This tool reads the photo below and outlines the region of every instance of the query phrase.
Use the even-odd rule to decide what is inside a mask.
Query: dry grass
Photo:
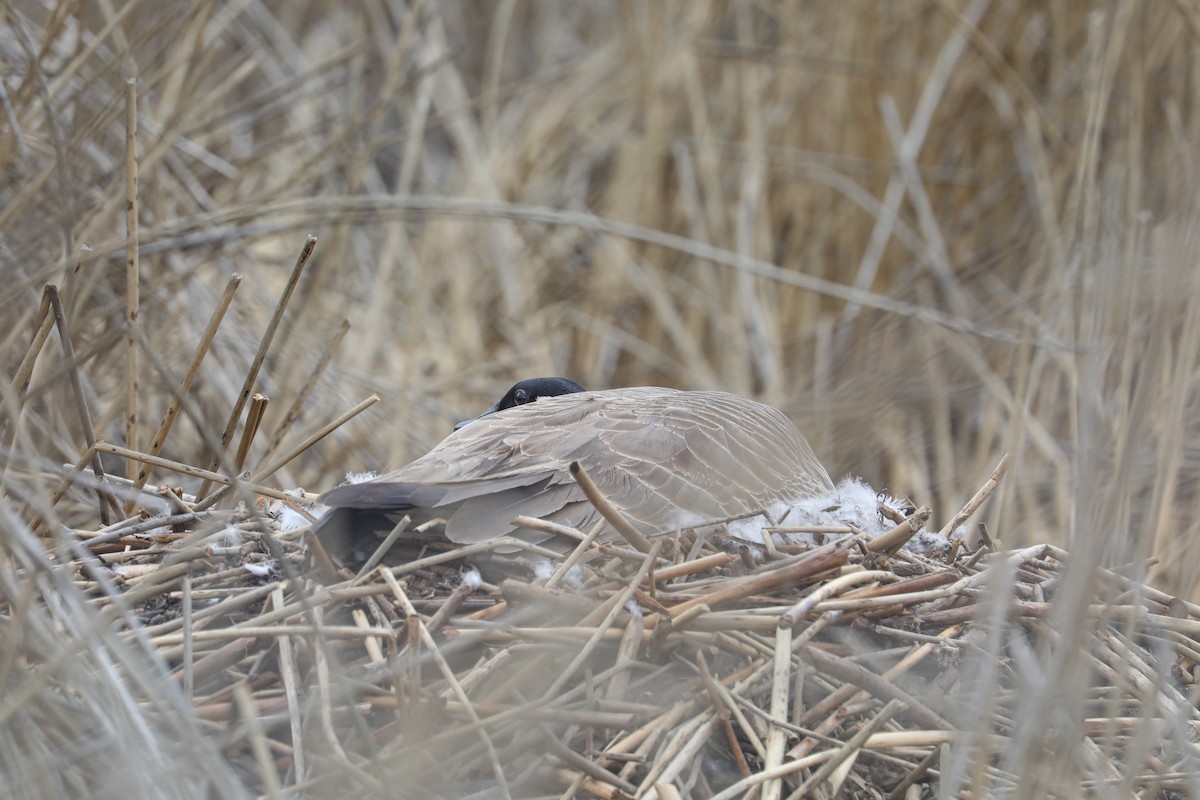
[[[97,773],[94,764],[149,765],[185,793],[242,792],[254,741],[282,759],[283,738],[211,729],[160,676],[178,665],[133,631],[151,596],[114,603],[122,587],[80,586],[78,536],[34,539],[36,531],[95,531],[126,512],[77,484],[51,509],[62,465],[95,461],[134,480],[138,469],[109,451],[88,452],[88,435],[149,452],[164,414],[178,412],[160,453],[172,462],[276,487],[329,488],[349,469],[399,464],[423,451],[516,376],[566,373],[593,387],[653,384],[737,391],[779,405],[801,425],[833,473],[855,472],[897,495],[910,494],[950,517],[1008,451],[1009,474],[977,517],[1010,548],[1052,542],[1073,553],[1034,646],[998,612],[982,664],[1013,668],[1030,703],[1013,705],[984,666],[965,703],[1006,716],[1016,744],[996,767],[1017,776],[1017,797],[1048,791],[1025,766],[1046,748],[1095,779],[1117,763],[1130,785],[1073,784],[1078,795],[1148,796],[1136,765],[1080,744],[1097,669],[1078,649],[1108,567],[1182,598],[1198,594],[1196,370],[1200,367],[1200,271],[1195,269],[1200,15],[1189,2],[1083,4],[1027,2],[643,3],[435,2],[366,4],[23,0],[0,6],[0,258],[9,298],[4,307],[1,542],[11,565],[3,575],[0,747],[34,727],[23,781],[4,780],[0,792],[42,797],[81,793],[83,784],[54,784],[53,762],[64,752],[97,794],[115,793],[128,770]],[[137,77],[137,252],[127,249],[127,76]],[[197,347],[235,272],[243,277],[202,361]],[[314,447],[311,436],[377,393],[380,401]],[[1120,634],[1160,661],[1138,674],[1166,676],[1168,659],[1137,630]],[[320,239],[285,304],[281,300],[307,233]],[[45,283],[57,284],[73,359],[61,345]],[[180,521],[191,548],[222,516]],[[174,543],[150,560],[187,575]],[[201,485],[155,467],[149,482]],[[1175,743],[1152,756],[1168,766],[1188,748]],[[257,436],[244,432],[248,408],[262,410]],[[230,687],[253,659],[228,664]],[[985,778],[963,765],[964,786]]]

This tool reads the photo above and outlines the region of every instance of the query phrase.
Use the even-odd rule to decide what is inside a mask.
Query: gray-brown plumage
[[[532,516],[584,529],[599,517],[568,472],[571,461],[579,461],[603,494],[648,536],[764,508],[774,501],[798,499],[832,489],[830,478],[801,433],[783,414],[769,406],[728,393],[640,387],[552,396],[490,413],[462,426],[419,460],[366,482],[339,487],[321,496],[321,502],[334,508],[317,527],[323,538],[354,541],[368,533],[386,532],[405,513],[417,522],[436,517],[447,519],[446,536],[456,543],[470,543],[493,539],[514,531],[511,521],[517,515]]]

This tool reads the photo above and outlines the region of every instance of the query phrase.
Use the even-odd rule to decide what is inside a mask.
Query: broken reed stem
[[[791,626],[778,627],[775,633],[774,663],[772,670],[772,687],[770,699],[770,715],[773,720],[786,721],[788,717],[789,697],[791,682],[792,630]],[[767,736],[764,770],[776,769],[782,764],[787,737],[787,732],[778,725],[772,724]],[[761,796],[763,800],[778,800],[782,790],[782,779],[777,778],[770,781],[765,785]]]
[[[576,529],[568,526],[553,522],[521,515],[513,516],[512,523],[517,527],[545,533],[562,538],[576,547],[586,536]],[[600,519],[601,524],[606,524],[606,520]],[[636,559],[640,564],[640,556]]]
[[[866,544],[868,551],[876,553],[894,554],[918,532],[926,523],[933,512],[927,507],[921,507],[891,530],[874,538]]]
[[[364,564],[355,577],[356,582],[360,581],[378,565],[400,536],[408,527],[411,521],[410,516],[406,514],[398,521],[385,539],[381,542],[373,553]]]
[[[609,601],[611,606],[604,618],[597,626],[586,644],[554,681],[543,695],[547,699],[557,694],[587,658],[613,624],[653,565],[664,542],[660,539],[653,543],[637,573],[630,579],[622,592]],[[588,624],[586,619],[582,624]]]
[[[334,419],[317,429],[272,462],[252,473],[252,480],[258,482],[265,480],[302,453],[364,411],[379,401],[379,395],[373,394]]]
[[[243,486],[259,484],[330,433],[378,401],[380,396],[374,394],[369,397],[338,417],[318,429],[285,453],[267,465],[252,473],[248,482],[243,482]],[[195,510],[205,510],[216,504],[230,490],[226,487],[197,502]],[[285,498],[294,501],[296,496],[280,495]],[[226,486],[233,486],[235,482],[225,481]]]
[[[655,570],[653,577],[654,584],[661,584],[687,575],[725,567],[740,559],[731,553],[716,553]]]
[[[190,636],[194,642],[211,641],[229,641],[241,638],[256,639],[262,638],[271,639],[286,636],[296,636],[309,635],[316,633],[328,639],[344,639],[354,641],[380,637],[391,638],[395,636],[394,631],[384,628],[361,627],[356,625],[320,625],[315,627],[309,623],[291,625],[274,625],[234,629],[218,628],[191,631]],[[185,632],[160,635],[152,639],[154,644],[161,647],[182,645],[185,640]]]
[[[842,575],[813,590],[780,617],[779,627],[793,628],[814,610],[817,605],[839,594],[848,587],[871,581],[896,581],[895,573],[881,570],[863,570]]]
[[[278,662],[288,708],[295,774],[302,778],[306,776],[304,739],[294,650],[291,637],[279,637],[278,642],[279,653]],[[285,599],[282,587],[275,587],[270,596],[271,604],[275,609],[285,605]]]
[[[657,756],[656,762],[640,785],[638,796],[645,796],[647,787],[672,782],[694,763],[701,750],[710,739],[717,722],[715,712],[709,710],[700,713],[686,724],[675,731],[669,743]]]
[[[1009,454],[1005,453],[989,478],[984,484],[964,506],[939,532],[940,537],[947,538],[973,515],[995,490],[1006,471],[1009,461]]]
[[[638,791],[636,786],[590,760],[585,756],[572,750],[558,740],[553,731],[546,724],[540,726],[544,736],[544,742],[551,754],[568,766],[602,783],[615,788],[631,798]]]
[[[544,588],[554,588],[575,565],[591,547],[606,523],[606,519],[598,520],[589,531],[544,584]]]
[[[894,715],[904,707],[901,701],[892,699],[883,708],[848,741],[837,750],[836,754],[819,767],[806,781],[789,796],[787,800],[798,800],[812,796],[816,789],[828,780],[839,765],[863,747],[872,736],[891,720]]]
[[[316,238],[309,234],[295,263],[286,285],[260,342],[221,437],[219,451],[215,453],[210,461],[208,471],[215,471],[224,459],[226,450],[232,438],[243,409],[252,392],[262,365],[265,360],[284,313],[317,242]],[[212,484],[207,480],[197,493],[197,500],[203,500]]]
[[[57,287],[52,284],[47,284],[46,291],[49,296],[56,324],[58,328],[64,357],[66,363],[78,414],[87,447],[92,453],[92,466],[95,477],[99,485],[96,491],[99,499],[101,524],[110,525],[113,519],[108,510],[110,506],[119,513],[118,505],[107,490],[103,466],[95,448],[96,440],[91,415],[86,400],[65,314]]]
[[[102,530],[91,536],[84,537],[84,545],[90,549],[129,537],[160,528],[166,528],[204,520],[208,515],[189,511],[165,517],[159,517],[138,521],[135,516],[113,526],[109,530]]]
[[[465,579],[452,590],[450,594],[439,607],[427,623],[427,627],[431,633],[435,633],[443,627],[457,611],[465,600],[472,594],[476,587],[473,581]],[[478,573],[474,574],[478,577]]]
[[[51,312],[49,293],[44,288],[36,318],[32,341],[16,371],[8,392],[0,403],[0,421],[5,421],[7,426],[5,432],[5,448],[11,450],[17,439],[20,419],[24,408],[23,403],[37,358],[54,325],[54,317]],[[11,459],[5,459],[0,467],[0,485],[6,481]]]
[[[841,567],[847,562],[849,545],[854,541],[853,537],[822,546],[799,558],[791,564],[730,581],[713,591],[669,608],[670,613],[677,617],[689,608],[703,604],[713,608],[723,603],[731,602],[756,594],[764,594],[797,584],[818,574]]]
[[[194,694],[195,682],[195,675],[193,670],[194,646],[192,635],[194,628],[192,588],[191,576],[185,576],[182,585],[181,610],[182,629],[184,633],[182,664],[182,686],[184,694],[187,698],[192,698]]]
[[[126,272],[126,344],[127,348],[126,417],[126,446],[133,450],[139,450],[138,414],[139,380],[138,345],[135,330],[138,324],[140,286],[138,236],[138,169],[137,146],[137,98],[136,79],[130,77],[126,82],[126,246],[127,257]],[[127,501],[125,513],[132,512],[132,499]]]
[[[50,288],[46,286],[43,291],[33,339],[15,374],[11,384],[13,399],[22,399],[29,386],[36,361],[55,323],[55,316],[51,313]]]
[[[210,483],[217,483],[227,486],[239,485],[256,494],[286,501],[295,501],[297,496],[270,487],[259,485],[251,481],[239,481],[211,471],[202,469],[160,457],[134,451],[105,442],[96,442],[94,446],[95,451],[116,455],[155,467],[161,467],[178,473],[205,480]],[[196,512],[204,511],[209,508],[198,503],[192,508]]]
[[[234,464],[235,472],[241,474],[252,440],[258,431],[269,400],[266,396],[260,393],[254,393],[250,406],[240,442],[236,451]]]
[[[886,678],[871,672],[858,664],[812,646],[805,646],[800,649],[800,657],[820,672],[851,683],[879,699],[899,699],[907,705],[904,715],[920,726],[940,730],[953,730],[951,725],[895,684]]]
[[[486,730],[482,727],[480,719],[452,669],[446,661],[439,648],[400,584],[388,570],[380,570],[381,574],[401,606],[411,625],[415,625],[422,644],[433,658],[455,697],[467,713],[472,722],[479,727],[478,732],[487,751],[500,791],[505,798],[512,800],[504,773],[497,754]]]
[[[351,326],[348,319],[343,318],[336,333],[327,345],[317,363],[303,386],[294,398],[283,419],[271,439],[262,457],[264,461],[274,454],[288,431],[299,417],[302,409]]]
[[[619,702],[625,700],[627,691],[631,677],[628,668],[637,658],[646,633],[644,615],[638,614],[631,617],[627,624],[618,647],[615,663],[617,672],[609,683],[608,689],[605,696],[606,700]]]
[[[157,456],[161,451],[194,381],[204,358],[241,282],[241,274],[233,273],[227,283],[224,291],[193,353],[192,358],[175,394],[172,398],[148,451],[148,455]],[[149,470],[144,462],[138,471],[133,487],[135,495],[145,486],[149,476]]]
[[[569,468],[571,474],[594,507],[632,547],[644,553],[650,552],[651,546],[650,541],[633,526],[621,513],[599,490],[578,461],[573,461]]]
[[[747,777],[752,774],[732,723],[732,708],[725,702],[721,692],[721,688],[713,678],[708,666],[703,650],[697,650],[696,655],[696,664],[710,703],[717,714],[725,734],[726,743],[734,757],[740,773],[743,778]]]
[[[64,477],[50,499],[49,505],[52,509],[62,498],[74,483],[76,478],[82,474],[86,465],[94,460],[97,454],[93,443],[85,452]],[[37,527],[42,521],[40,515],[31,523],[31,527]]]
[[[240,717],[248,728],[250,745],[263,783],[264,795],[273,800],[283,800],[282,785],[274,765],[263,729],[262,722],[256,710],[245,681],[235,684],[234,696]]]

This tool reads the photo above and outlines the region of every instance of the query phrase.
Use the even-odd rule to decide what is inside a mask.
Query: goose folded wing
[[[322,495],[318,501],[330,507],[367,510],[380,509],[398,510],[415,509],[430,509],[455,505],[476,497],[544,483],[554,473],[543,471],[538,473],[527,473],[501,478],[491,478],[425,483],[393,479],[386,475],[374,480],[338,487]]]

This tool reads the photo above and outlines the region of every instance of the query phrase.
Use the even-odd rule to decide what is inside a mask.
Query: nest
[[[1187,790],[1197,714],[1193,684],[1200,660],[1200,609],[1115,571],[1096,568],[1085,618],[1072,621],[1072,643],[1051,618],[1072,586],[1067,552],[1047,545],[1007,552],[989,540],[974,553],[958,546],[899,549],[930,515],[879,509],[900,521],[893,535],[871,539],[850,528],[801,531],[816,542],[777,544],[781,530],[766,529],[762,546],[724,538],[719,526],[640,541],[598,543],[597,532],[563,532],[573,548],[544,567],[539,558],[557,555],[512,539],[461,547],[390,539],[356,574],[329,562],[305,527],[284,532],[276,518],[291,501],[199,511],[184,497],[188,509],[167,518],[133,518],[59,546],[57,566],[37,561],[35,541],[18,556],[26,571],[6,585],[10,624],[33,620],[63,633],[69,650],[109,664],[101,679],[46,662],[29,636],[17,662],[40,677],[29,694],[8,705],[40,731],[25,741],[4,736],[7,763],[37,764],[41,745],[71,739],[69,716],[154,732],[146,739],[174,760],[175,785],[196,794],[338,797],[750,797],[930,797],[940,782],[986,794],[1102,795],[1117,788],[1137,796]],[[1039,689],[1029,670],[1041,658],[1073,659],[1089,683],[1072,713],[1032,731],[1027,726]],[[112,750],[73,747],[73,763],[90,782],[114,766]],[[1013,752],[1032,748],[1046,768],[1033,775]],[[141,772],[148,797],[163,768],[152,760]],[[115,687],[130,697],[112,710]],[[493,552],[523,546],[517,557]]]

